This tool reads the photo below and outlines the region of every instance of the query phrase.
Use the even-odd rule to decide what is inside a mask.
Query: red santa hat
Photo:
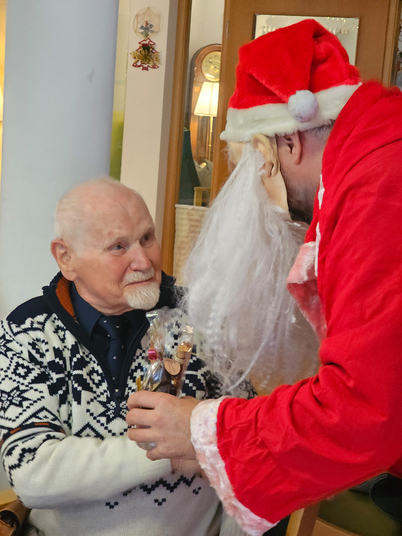
[[[301,131],[328,124],[335,119],[349,98],[361,83],[358,69],[350,64],[347,53],[337,38],[316,21],[312,19],[308,19],[264,35],[241,47],[239,51],[239,61],[236,71],[236,89],[229,102],[226,127],[220,138],[226,141],[243,142],[250,141],[256,133],[269,136],[290,134],[296,131]]]

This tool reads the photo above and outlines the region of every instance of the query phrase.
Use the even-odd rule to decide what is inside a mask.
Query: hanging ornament
[[[159,68],[160,62],[160,53],[155,48],[155,42],[149,37],[155,35],[161,30],[161,16],[155,8],[147,7],[139,12],[135,17],[133,25],[135,33],[143,39],[139,43],[139,47],[130,53],[134,60],[133,67],[139,68],[140,66],[144,70],[155,69]]]

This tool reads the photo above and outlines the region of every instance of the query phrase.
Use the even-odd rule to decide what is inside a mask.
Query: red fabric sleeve
[[[398,141],[371,152],[360,160],[354,155],[356,162],[351,169],[343,171],[342,181],[332,181],[333,186],[327,186],[324,175],[325,192],[319,220],[321,235],[318,269],[318,289],[323,304],[328,330],[320,350],[322,364],[318,375],[292,386],[281,386],[268,397],[259,397],[250,401],[227,399],[221,403],[217,421],[218,448],[237,499],[254,513],[272,522],[276,522],[293,511],[360,482],[397,464],[402,457],[402,236],[400,220],[402,212],[402,142]],[[337,162],[350,161],[345,153]],[[350,144],[349,151],[359,149]]]

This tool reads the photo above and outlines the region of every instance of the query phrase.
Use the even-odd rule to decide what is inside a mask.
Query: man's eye
[[[145,245],[150,243],[151,242],[152,242],[154,235],[151,233],[147,233],[149,234],[144,235],[142,239],[142,244]]]
[[[115,245],[110,249],[115,250],[122,250],[123,248],[124,247],[120,244],[117,244]]]

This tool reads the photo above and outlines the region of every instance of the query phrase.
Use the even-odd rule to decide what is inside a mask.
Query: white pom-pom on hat
[[[311,91],[307,90],[300,90],[291,96],[288,101],[288,108],[289,112],[294,119],[301,123],[309,122],[314,117],[317,112],[319,107],[317,99],[315,95]]]

